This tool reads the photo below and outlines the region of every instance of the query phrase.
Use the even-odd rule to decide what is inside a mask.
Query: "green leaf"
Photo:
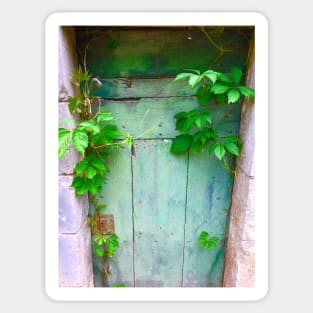
[[[219,241],[219,237],[215,236],[213,236],[209,239],[212,241],[216,243]]]
[[[78,130],[85,131],[89,132],[94,135],[99,134],[100,130],[100,126],[93,120],[86,120],[88,121],[84,121],[78,124],[76,128]]]
[[[203,132],[201,131],[198,132],[193,135],[193,142],[196,142],[200,140],[203,134]]]
[[[199,142],[193,142],[191,146],[191,152],[195,154],[196,154],[203,151],[203,147],[201,143]]]
[[[84,154],[85,151],[88,146],[88,137],[86,133],[80,130],[76,129],[75,129],[72,134],[72,139],[73,145],[77,151],[81,153],[82,154]]]
[[[70,130],[62,128],[59,128],[58,133],[58,154],[59,158],[63,158],[65,155],[67,151],[70,139]]]
[[[205,88],[202,86],[200,86],[197,90],[195,94],[195,96],[196,96],[200,97],[204,95],[205,91]]]
[[[223,139],[224,143],[236,143],[240,142],[240,138],[237,136],[228,136]]]
[[[103,113],[99,113],[96,118],[97,122],[98,123],[99,123],[112,120],[114,119],[111,112],[101,112]]]
[[[106,166],[100,158],[95,158],[97,157],[93,158],[92,163],[93,167],[94,167],[100,171],[103,172],[108,172],[108,170]]]
[[[208,128],[205,132],[206,137],[209,139],[216,139],[218,136],[217,135],[212,128]]]
[[[201,76],[197,75],[193,75],[191,76],[190,76],[189,80],[189,84],[193,89],[201,80]]]
[[[209,71],[204,72],[202,75],[210,79],[213,84],[215,84],[216,81],[218,77],[218,73],[215,72],[211,70],[207,70]]]
[[[242,76],[242,72],[240,68],[236,67],[232,67],[231,69],[231,73],[234,81],[235,83],[239,83],[240,80]]]
[[[217,83],[216,84],[212,86],[211,91],[213,93],[217,95],[218,94],[222,94],[226,92],[230,89],[230,86],[228,85]]]
[[[209,147],[208,151],[209,153],[210,154],[214,152],[217,145],[217,143],[212,143]]]
[[[114,282],[113,287],[117,287],[117,288],[121,287],[125,287],[125,284],[123,283],[119,284],[115,283]]]
[[[243,95],[249,97],[253,97],[255,96],[255,92],[254,89],[244,86],[239,86],[238,88]]]
[[[198,96],[198,101],[199,105],[202,105],[200,106],[207,104],[211,98],[212,95],[211,92],[205,92],[202,96]]]
[[[90,193],[94,195],[95,194],[99,191],[98,187],[100,187],[92,181],[88,181],[87,183],[88,189],[90,192]]]
[[[183,79],[188,78],[193,75],[195,74],[189,73],[181,73],[179,74],[178,74],[174,80],[175,81]]]
[[[207,241],[208,243],[207,237],[210,235],[206,232],[204,231],[202,231],[198,238],[198,240],[201,246],[206,247]]]
[[[188,112],[186,112],[182,111],[184,112],[179,112],[176,114],[174,116],[175,119],[181,119],[186,117],[187,113]]]
[[[83,194],[88,191],[88,185],[86,181],[81,177],[75,177],[72,182],[71,186],[75,188],[76,194],[79,196]]]
[[[75,178],[74,176],[73,182],[72,180],[71,187],[72,187],[76,188],[86,183],[84,179],[82,177],[78,176],[77,176]]]
[[[185,113],[187,113],[187,117],[191,117],[195,115],[198,115],[200,111],[198,110],[200,109],[195,109],[191,110],[187,112]]]
[[[194,72],[199,75],[200,75],[200,71],[195,69],[185,69],[185,70]]]
[[[80,83],[82,81],[86,81],[90,80],[91,76],[88,72],[89,71],[83,71],[80,65],[78,69],[76,69],[72,70],[72,79],[74,79],[74,78]]]
[[[96,233],[98,234],[95,234],[93,238],[93,242],[97,245],[100,246],[105,243],[106,239],[105,238],[101,233]]]
[[[217,158],[221,160],[225,154],[225,149],[223,145],[221,144],[217,144],[214,150],[214,152],[217,157]]]
[[[179,130],[183,130],[183,129],[185,125],[186,119],[180,119],[178,120],[177,120],[176,124],[176,128],[174,129]]]
[[[240,97],[240,94],[238,90],[233,89],[227,92],[229,93],[227,93],[228,99],[228,103],[231,104],[229,103],[234,103],[238,101]]]
[[[75,171],[76,174],[80,175],[86,170],[88,165],[88,161],[85,159],[83,159],[83,160],[77,163],[74,171]]]
[[[227,151],[232,154],[238,156],[239,154],[239,148],[236,144],[232,143],[225,143],[224,145]]]
[[[202,247],[206,248],[208,250],[212,249],[217,247],[217,244],[219,240],[220,239],[216,236],[209,237],[209,234],[207,232],[203,231],[198,238],[198,241]]]
[[[203,116],[199,116],[195,121],[195,123],[199,129],[203,129],[202,128],[204,125],[205,119],[204,121]]]
[[[97,173],[96,169],[94,167],[90,166],[86,169],[86,175],[88,179],[93,179],[94,177]]]
[[[212,123],[212,118],[210,114],[211,113],[207,113],[202,116],[204,120],[210,123]]]
[[[82,100],[80,96],[73,97],[69,96],[68,99],[68,106],[71,113],[76,113],[76,112],[80,113],[81,111],[79,107],[80,104],[82,104]]]
[[[107,124],[103,129],[104,133],[107,138],[112,139],[117,138],[123,136],[123,134],[119,131],[117,126],[112,124]]]
[[[184,121],[184,124],[182,128],[182,129],[184,133],[188,133],[190,131],[192,127],[195,123],[198,118],[198,116],[192,116],[188,118]]]
[[[59,120],[59,124],[68,125],[72,125],[74,121],[73,120],[72,118],[64,118],[66,119]]]
[[[208,139],[205,135],[204,133],[201,137],[201,141],[202,145],[206,145],[204,144],[206,143]]]
[[[118,237],[116,234],[112,234],[107,240],[107,244],[106,248],[109,255],[111,258],[114,255],[116,251],[119,246],[119,242]]]
[[[209,236],[208,232],[204,231],[201,232],[199,237],[202,238],[207,238]]]
[[[103,249],[99,247],[96,247],[95,250],[96,255],[100,257],[103,257],[105,254]]]
[[[230,77],[225,74],[219,73],[218,75],[218,79],[222,81],[227,83],[231,83],[232,82],[230,78]]]
[[[187,150],[188,150],[192,143],[193,137],[193,136],[186,134],[182,135],[180,135],[173,139],[172,141],[171,150],[169,150],[173,153],[179,153],[184,152]]]
[[[102,176],[97,174],[97,176],[96,174],[93,178],[93,182],[98,185],[106,184],[107,183],[106,179]]]

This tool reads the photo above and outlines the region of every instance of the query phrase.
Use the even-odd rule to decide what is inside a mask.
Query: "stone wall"
[[[255,244],[255,214],[254,210],[255,206],[254,201],[254,155],[255,137],[254,102],[246,98],[243,104],[241,119],[240,136],[243,142],[243,148],[240,157],[237,158],[237,175],[234,182],[230,218],[230,223],[228,241],[225,264],[223,287],[254,287],[255,277],[255,254],[254,250]],[[254,56],[254,48],[251,48],[250,61],[247,80],[247,85],[254,89],[254,75],[255,71]]]
[[[59,287],[93,287],[93,279],[91,253],[90,230],[87,224],[88,206],[88,200],[87,195],[76,197],[73,188],[69,187],[73,178],[73,172],[75,165],[80,158],[79,154],[71,146],[68,154],[63,158],[59,160]],[[68,105],[67,100],[75,91],[70,81],[72,69],[76,67],[75,37],[73,29],[69,27],[62,27],[59,31],[59,119],[72,117],[68,109]],[[65,127],[63,124],[59,127]]]

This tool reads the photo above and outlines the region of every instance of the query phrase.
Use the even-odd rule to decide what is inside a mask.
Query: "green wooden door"
[[[207,69],[212,62],[216,62],[214,70],[227,70],[233,64],[245,69],[247,54],[249,32],[243,32],[237,29],[209,30],[228,48],[235,46],[234,53],[222,56],[199,29],[192,30],[180,29],[123,29],[90,29],[93,38],[88,50],[87,64],[89,71],[102,80],[103,86],[96,92],[102,99],[102,109],[112,111],[120,129],[135,136],[135,157],[128,149],[116,150],[109,157],[110,172],[107,177],[109,184],[103,188],[102,199],[107,205],[106,213],[115,215],[115,229],[120,239],[120,247],[110,263],[111,269],[108,284],[123,283],[127,286],[144,287],[221,287],[224,262],[224,254],[227,237],[227,222],[229,211],[233,178],[217,158],[206,153],[195,155],[190,153],[175,155],[170,152],[171,141],[178,133],[175,129],[175,122],[173,117],[177,112],[189,110],[198,106],[193,90],[189,88],[185,81],[173,82],[173,77],[185,68]],[[210,110],[218,132],[223,135],[238,134],[240,118],[240,107],[236,105],[219,105],[211,103]],[[222,238],[218,248],[207,251],[199,245],[197,238],[203,230]],[[101,275],[95,263],[95,286],[101,286]]]

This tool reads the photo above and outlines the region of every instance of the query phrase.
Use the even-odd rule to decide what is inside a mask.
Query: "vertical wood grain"
[[[191,153],[189,159],[188,182],[186,213],[185,238],[183,277],[183,287],[216,287],[221,286],[223,268],[224,264],[224,247],[219,243],[218,247],[208,251],[199,244],[197,239],[202,231],[206,231],[211,235],[217,236],[223,239],[227,230],[227,217],[230,201],[232,181],[233,180],[231,174],[223,168],[222,162],[217,159],[214,154],[210,156],[206,153],[195,155]]]
[[[133,256],[133,236],[132,213],[132,188],[131,165],[131,158],[129,149],[125,147],[124,149],[113,150],[107,160],[110,171],[107,176],[108,184],[104,185],[100,200],[108,206],[103,213],[106,214],[113,214],[115,223],[115,231],[119,238],[120,246],[117,250],[116,254],[108,261],[110,262],[111,274],[108,278],[109,287],[116,283],[123,283],[127,286],[132,287],[134,283],[133,278],[133,266],[132,262]]]
[[[165,139],[161,140],[141,140],[136,142],[136,158],[133,162],[134,198],[134,219],[135,239],[134,243],[135,257],[135,283],[136,287],[177,287],[181,286],[184,237],[185,201],[187,159],[187,155],[177,156],[170,153],[170,147],[171,141]]]

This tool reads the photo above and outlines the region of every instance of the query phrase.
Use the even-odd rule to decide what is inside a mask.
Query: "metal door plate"
[[[97,231],[103,234],[111,234],[115,233],[114,215],[112,214],[99,214],[98,216],[97,225]]]

